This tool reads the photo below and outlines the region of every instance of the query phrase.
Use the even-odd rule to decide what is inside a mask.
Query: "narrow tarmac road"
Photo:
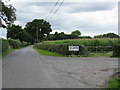
[[[9,54],[3,58],[2,65],[2,87],[5,88],[99,88],[104,87],[105,80],[106,81],[107,81],[111,75],[117,71],[118,65],[118,59],[116,58],[78,58],[62,57],[58,57],[44,56],[40,54],[31,47],[33,46],[30,46],[17,50]]]

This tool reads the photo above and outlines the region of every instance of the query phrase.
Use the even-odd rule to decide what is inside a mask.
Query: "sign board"
[[[68,47],[69,51],[79,51],[79,46],[70,46]]]

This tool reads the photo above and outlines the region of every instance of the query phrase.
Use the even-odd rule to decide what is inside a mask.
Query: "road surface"
[[[103,58],[105,57],[99,58],[82,58],[62,57],[58,57],[44,56],[40,54],[31,47],[33,46],[29,46],[15,51],[9,54],[3,58],[2,65],[2,87],[5,88],[98,88],[105,87],[105,83],[109,78],[112,74],[116,72],[118,67],[118,59],[116,58]]]

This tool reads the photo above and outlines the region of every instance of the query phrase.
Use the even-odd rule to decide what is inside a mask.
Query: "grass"
[[[89,53],[88,57],[112,57],[113,53],[113,52],[100,53],[94,52],[96,53]]]
[[[3,55],[0,55],[0,58],[2,56],[3,57],[10,53],[14,51],[16,49],[9,49],[5,52],[1,54]]]
[[[108,88],[120,88],[120,77],[114,77],[113,79],[109,81],[108,86]]]
[[[12,48],[7,50],[6,52],[2,53],[2,56],[0,53],[0,57],[3,57],[10,53],[15,51],[16,50],[23,48],[23,47],[15,49]]]
[[[97,52],[93,53],[89,53],[88,55],[80,55],[82,56],[78,55],[67,55],[69,56],[66,55],[66,57],[108,57],[112,57],[112,53],[114,52],[101,53],[95,53]],[[34,49],[43,55],[50,56],[58,56],[65,57],[65,56],[64,56],[60,54],[51,52],[46,50],[38,49],[34,47],[33,46]]]
[[[34,48],[36,47],[33,47],[34,49],[43,55],[48,56],[55,56],[64,57],[64,56],[57,53],[50,52],[45,50]]]
[[[90,46],[96,46],[94,45],[99,46],[112,46],[118,43],[118,39],[112,38],[99,38],[101,39],[95,38],[97,39],[73,39],[63,40],[49,41],[44,41],[44,43],[53,43],[57,44],[70,43],[76,43],[81,45]]]

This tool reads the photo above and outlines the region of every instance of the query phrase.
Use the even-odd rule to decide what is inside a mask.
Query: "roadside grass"
[[[11,48],[9,49],[5,52],[1,54],[0,53],[0,58],[5,56],[10,53],[15,51],[16,50],[23,48],[25,47],[21,47],[16,49]]]
[[[93,53],[89,53],[88,57],[112,57],[113,56],[113,52],[108,52],[100,53],[97,52]]]
[[[119,90],[120,90],[120,77],[114,77],[114,78],[110,80],[108,84],[108,88],[110,88],[112,90],[111,88],[119,88]]]
[[[48,56],[55,56],[64,57],[64,56],[57,53],[55,53],[48,51],[40,49],[38,49],[34,47],[33,46],[34,49],[43,55]]]
[[[98,52],[92,53],[87,54],[89,55],[68,55],[64,56],[60,54],[52,52],[46,50],[40,49],[36,49],[38,48],[33,47],[34,49],[43,55],[48,56],[54,56],[67,57],[112,57],[112,53],[114,52],[101,53],[96,53]]]
[[[9,49],[5,52],[1,54],[3,55],[0,55],[0,57],[3,57],[10,53],[14,51],[16,49]]]

